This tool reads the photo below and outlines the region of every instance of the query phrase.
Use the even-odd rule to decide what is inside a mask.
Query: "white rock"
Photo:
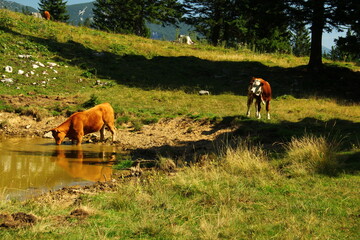
[[[59,66],[55,63],[51,62],[47,62],[48,66],[50,67],[54,67]]]
[[[18,74],[22,75],[23,73],[24,75],[24,71],[22,70],[18,70]]]
[[[43,138],[53,138],[52,133],[51,131],[47,132],[43,135]]]
[[[4,83],[13,83],[13,79],[11,78],[3,78],[5,79],[1,79],[0,81]]]
[[[32,65],[32,66],[34,69],[39,68],[39,65],[35,64]]]
[[[10,66],[6,66],[5,68],[5,72],[12,73],[13,72],[13,68]]]
[[[38,61],[37,60],[36,64],[42,67],[44,67],[46,66],[42,63]]]
[[[32,55],[18,55],[19,58],[28,58],[32,57]]]

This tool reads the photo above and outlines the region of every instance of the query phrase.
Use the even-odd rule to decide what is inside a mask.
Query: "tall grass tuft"
[[[272,176],[276,175],[276,170],[272,167],[270,163],[267,155],[265,151],[261,146],[254,144],[247,140],[240,140],[235,147],[228,146],[224,151],[223,159],[224,161],[224,167],[226,171],[232,174],[240,174],[248,176],[260,175],[261,176],[267,175]]]
[[[287,151],[286,158],[289,165],[285,168],[292,174],[300,176],[306,174],[312,174],[319,173],[329,175],[336,175],[339,168],[339,163],[336,158],[336,151],[339,147],[340,142],[335,139],[330,141],[323,136],[305,135],[299,138],[293,137],[291,141],[285,147]]]

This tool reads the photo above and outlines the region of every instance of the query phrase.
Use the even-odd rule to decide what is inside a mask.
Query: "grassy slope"
[[[55,216],[66,216],[75,206],[54,206],[30,201],[25,203],[0,203],[1,212],[23,211],[33,213],[41,218],[39,223],[28,229],[5,230],[0,232],[2,238],[11,239],[17,236],[27,239],[40,238],[61,238],[66,235],[68,239],[115,238],[190,239],[243,238],[268,239],[272,237],[282,239],[307,238],[336,239],[358,239],[359,218],[358,176],[359,164],[360,109],[358,104],[346,101],[358,95],[359,74],[350,70],[331,66],[336,63],[328,62],[326,71],[321,74],[308,73],[302,66],[307,63],[307,59],[284,55],[256,54],[247,50],[237,51],[203,45],[188,46],[124,35],[109,34],[84,28],[74,27],[59,23],[49,22],[1,10],[0,15],[0,62],[2,66],[10,65],[16,70],[31,71],[34,61],[58,63],[57,73],[47,68],[36,69],[34,75],[27,77],[14,73],[5,75],[16,80],[13,84],[0,84],[0,94],[42,94],[78,97],[79,104],[85,101],[93,94],[103,101],[110,101],[118,114],[141,118],[154,118],[190,115],[202,117],[217,117],[219,124],[230,123],[239,125],[235,136],[248,136],[262,144],[271,145],[275,142],[287,142],[292,136],[301,137],[306,132],[328,137],[330,142],[340,138],[342,145],[336,150],[348,150],[340,155],[348,161],[348,165],[338,168],[336,176],[308,171],[308,167],[293,166],[290,160],[290,148],[280,155],[273,152],[260,153],[252,150],[252,159],[271,160],[264,163],[260,160],[247,168],[227,158],[234,156],[237,160],[246,158],[236,152],[227,152],[214,158],[214,162],[202,168],[188,168],[171,178],[156,175],[152,181],[140,181],[121,187],[117,193],[81,197],[79,203],[91,211],[91,217],[82,222],[70,219],[60,224]],[[245,109],[247,81],[252,74],[270,80],[274,90],[272,121],[256,121],[244,117]],[[211,91],[212,95],[204,97],[196,94],[201,88]],[[32,59],[19,59],[18,54],[32,54]],[[347,64],[352,70],[359,70],[358,66]],[[94,85],[97,79],[108,85]],[[104,56],[95,56],[94,52],[102,52]],[[323,152],[317,152],[317,156],[328,156]]]

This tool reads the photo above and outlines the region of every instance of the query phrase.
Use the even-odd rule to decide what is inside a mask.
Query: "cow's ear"
[[[49,131],[57,133],[61,132],[57,129],[56,128],[49,130]]]

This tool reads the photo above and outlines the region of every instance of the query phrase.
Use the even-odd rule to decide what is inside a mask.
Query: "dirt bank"
[[[204,140],[211,141],[215,139],[220,135],[233,130],[231,127],[227,127],[216,129],[214,125],[205,121],[196,121],[186,118],[176,118],[174,119],[162,119],[157,123],[149,125],[144,125],[140,131],[134,131],[131,125],[124,125],[120,128],[117,129],[117,141],[113,144],[117,145],[125,150],[134,149],[144,149],[165,146],[184,146],[185,143],[196,142]],[[32,117],[28,116],[23,116],[18,114],[5,112],[0,112],[0,134],[10,137],[44,137],[45,133],[52,128],[57,126],[67,119],[63,116],[53,117],[47,117],[40,121],[38,121]],[[105,133],[109,136],[108,132]]]
[[[132,149],[146,149],[165,146],[183,146],[187,144],[196,143],[202,141],[211,141],[217,138],[218,136],[233,130],[230,126],[223,126],[220,128],[216,128],[215,125],[205,121],[196,121],[186,118],[176,118],[174,119],[163,119],[154,124],[148,125],[144,125],[140,131],[134,131],[131,125],[125,125],[118,127],[117,132],[118,140],[114,143],[125,150]],[[46,117],[37,118],[32,115],[28,116],[20,114],[7,112],[0,112],[0,134],[8,136],[39,137],[43,137],[46,132],[52,128],[57,126],[66,120],[66,116]],[[9,105],[15,108],[28,107],[35,106],[42,107],[58,105],[76,105],[76,99],[71,99],[63,97],[33,96],[7,96],[1,95],[0,100]]]

